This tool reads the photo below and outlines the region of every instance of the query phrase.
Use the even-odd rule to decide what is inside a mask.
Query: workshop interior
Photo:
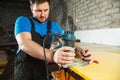
[[[57,69],[52,72],[52,77],[55,78],[50,80],[120,80],[120,75],[119,77],[120,71],[120,0],[51,0],[50,5],[50,9],[49,20],[58,22],[64,31],[63,35],[59,37],[61,37],[64,43],[61,45],[67,46],[74,47],[74,43],[82,48],[87,49],[88,49],[99,62],[99,64],[94,63],[90,64],[87,62],[82,61],[76,58],[76,59],[73,64],[68,65],[64,65],[64,66],[61,70]],[[31,14],[29,0],[1,0],[0,3],[0,80],[13,80],[14,65],[15,55],[16,57],[16,52],[18,48],[18,45],[15,39],[14,33],[14,29],[16,18],[21,15],[29,17],[33,15]],[[51,48],[56,47],[58,48],[62,46],[57,46],[58,43],[56,38],[52,44]],[[50,69],[54,68],[55,67],[51,67]]]

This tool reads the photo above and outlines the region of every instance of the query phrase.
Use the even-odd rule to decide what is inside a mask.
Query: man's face
[[[37,19],[40,23],[44,23],[47,18],[48,20],[49,13],[50,9],[49,11],[49,6],[48,2],[43,2],[45,3],[36,3],[31,6],[31,10],[33,14],[33,17]]]

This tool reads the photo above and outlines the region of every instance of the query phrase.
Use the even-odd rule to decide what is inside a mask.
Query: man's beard
[[[34,19],[40,23],[44,23],[46,20],[45,16],[42,20],[41,16],[40,18],[35,18],[34,16]]]
[[[40,23],[44,23],[46,20],[46,18],[44,17],[40,17],[39,20]]]

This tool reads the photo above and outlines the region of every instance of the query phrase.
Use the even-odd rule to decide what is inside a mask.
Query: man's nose
[[[45,14],[43,10],[41,13],[41,16],[44,16]]]

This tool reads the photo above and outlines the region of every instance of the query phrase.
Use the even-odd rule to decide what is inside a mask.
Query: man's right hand
[[[66,46],[62,47],[56,50],[55,54],[54,52],[53,60],[55,63],[63,65],[64,64],[69,64],[73,63],[73,61],[75,58],[75,53],[73,48],[71,47]]]

